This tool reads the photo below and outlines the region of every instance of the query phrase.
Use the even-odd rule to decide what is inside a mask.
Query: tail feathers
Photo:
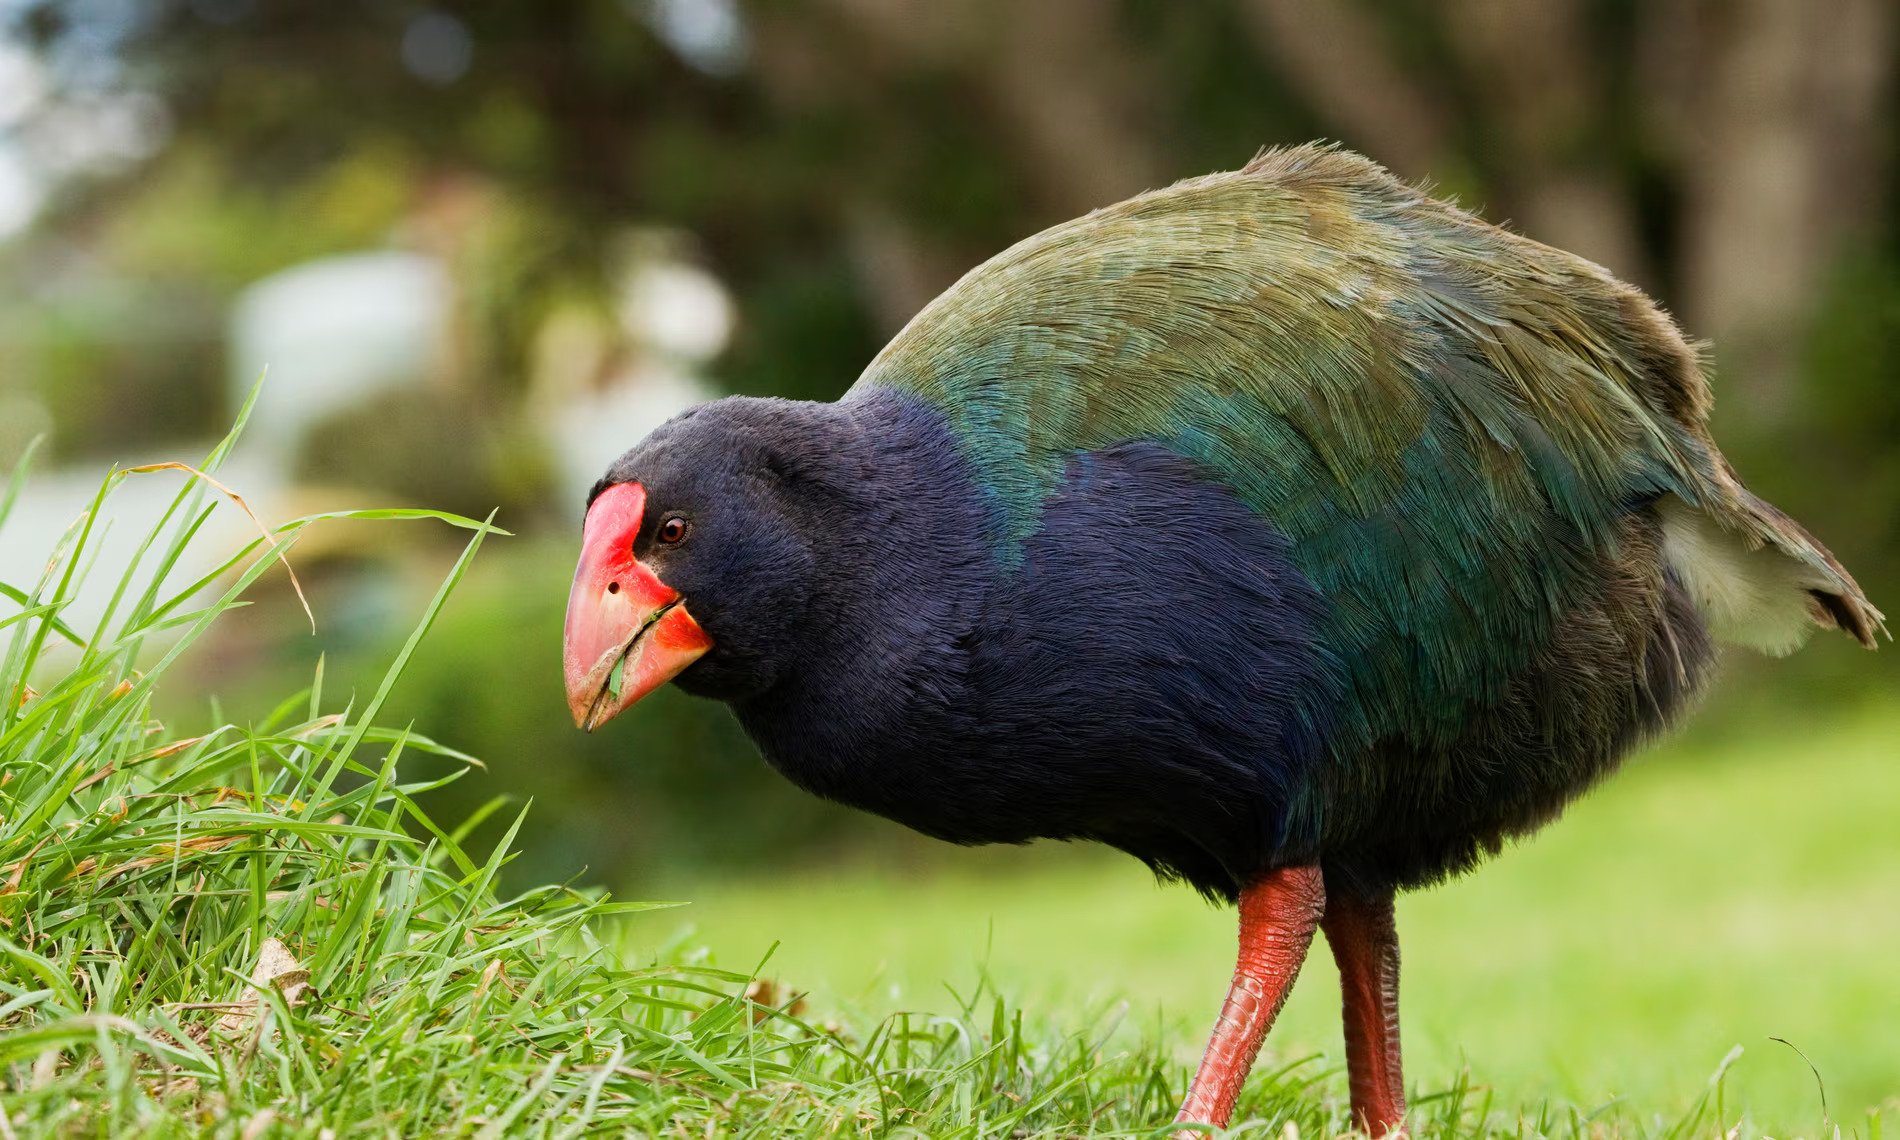
[[[1665,557],[1717,638],[1779,656],[1794,651],[1815,628],[1838,628],[1871,649],[1876,647],[1876,634],[1885,634],[1884,615],[1870,603],[1844,567],[1795,521],[1736,482],[1730,483],[1731,501],[1709,508],[1695,507],[1672,495],[1656,506],[1663,523]]]

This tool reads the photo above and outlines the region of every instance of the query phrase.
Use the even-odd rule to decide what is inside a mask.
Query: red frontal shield
[[[584,528],[583,547],[568,601],[564,639],[565,674],[568,702],[577,726],[591,732],[676,675],[711,648],[713,643],[687,611],[677,591],[667,586],[632,553],[643,517],[647,494],[638,483],[624,483],[607,488],[591,505]]]

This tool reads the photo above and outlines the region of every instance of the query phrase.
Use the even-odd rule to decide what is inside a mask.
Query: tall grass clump
[[[352,512],[347,518],[432,519],[471,531],[469,542],[373,694],[336,703],[318,663],[312,684],[255,721],[182,736],[154,719],[152,696],[171,668],[323,515],[271,528],[201,579],[173,588],[166,583],[214,511],[245,508],[214,479],[236,432],[198,468],[117,470],[51,553],[38,583],[0,585],[15,607],[0,626],[0,1137],[529,1137],[577,1135],[943,1137],[1167,1136],[1188,1070],[1150,1045],[1108,1050],[1107,1039],[1039,1026],[985,990],[950,1017],[897,1016],[857,1028],[815,1023],[784,988],[677,959],[631,967],[600,921],[645,906],[562,886],[501,898],[495,886],[515,833],[478,858],[462,840],[500,801],[451,829],[432,819],[417,799],[445,781],[406,781],[403,757],[422,751],[473,766],[464,754],[376,718],[410,657],[493,525],[429,510]],[[1464,1085],[1418,1101],[1416,1135],[1488,1137],[1714,1134],[1720,1115],[1624,1127],[1569,1111],[1503,1114]],[[1307,1060],[1256,1077],[1243,1100],[1240,1132],[1279,1138],[1337,1136],[1348,1128],[1335,1074]],[[125,478],[183,478],[183,487],[125,567],[96,564],[103,505]],[[115,583],[105,615],[82,630],[66,614],[88,574]],[[24,459],[0,499],[0,529],[23,480]]]

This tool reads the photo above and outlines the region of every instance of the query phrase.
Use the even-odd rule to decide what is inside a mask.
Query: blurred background
[[[573,732],[562,701],[558,634],[586,488],[611,459],[679,407],[725,392],[831,399],[914,311],[976,262],[1041,227],[1179,177],[1242,165],[1260,146],[1334,138],[1534,238],[1578,251],[1651,291],[1714,349],[1718,438],[1754,487],[1821,535],[1890,613],[1900,607],[1900,11],[1887,0],[704,0],[0,0],[0,464],[47,439],[0,549],[0,580],[28,585],[108,465],[201,457],[268,369],[250,428],[225,477],[269,520],[343,506],[416,505],[487,515],[518,536],[490,543],[396,693],[393,713],[490,765],[437,797],[451,819],[498,795],[533,801],[512,881],[577,880],[700,899],[698,934],[737,960],[807,927],[859,931],[845,947],[814,933],[781,953],[809,982],[862,996],[923,960],[900,1000],[929,1003],[943,972],[1005,957],[1010,906],[1037,947],[1123,912],[1147,941],[1080,972],[1147,993],[1186,954],[1210,961],[1160,987],[1196,1025],[1217,1001],[1230,921],[1083,852],[957,853],[797,794],[763,766],[724,709],[665,690],[595,738]],[[1789,895],[1813,903],[1818,882],[1852,889],[1797,931],[1742,918],[1744,964],[1706,1002],[1745,1009],[1752,949],[1823,996],[1802,1006],[1840,1050],[1850,1103],[1900,1093],[1900,1043],[1871,1054],[1855,1034],[1900,1016],[1900,774],[1900,659],[1827,638],[1786,663],[1737,658],[1705,718],[1590,826],[1615,830],[1660,811],[1656,834],[1745,778],[1780,791],[1726,818],[1736,843],[1817,852]],[[337,526],[297,552],[320,627],[313,637],[281,579],[197,661],[194,686],[164,695],[180,720],[261,716],[326,658],[332,694],[371,685],[458,547],[456,534],[410,526]],[[1706,1025],[1671,1058],[1608,1071],[1563,1068],[1560,1045],[1513,1050],[1536,1000],[1497,985],[1450,999],[1431,1069],[1522,1063],[1525,1088],[1586,1098],[1643,1083],[1687,1097],[1745,1027]],[[1629,944],[1632,1040],[1577,1046],[1578,1053],[1653,1046],[1693,963],[1733,941],[1707,916]],[[1563,869],[1530,863],[1487,895],[1450,895],[1439,929],[1481,926],[1493,951],[1566,904]],[[1723,866],[1749,866],[1729,842],[1646,850],[1628,875],[1707,897]],[[917,876],[983,904],[899,921]],[[1546,948],[1599,963],[1609,951],[1584,916]],[[1805,1104],[1811,1077],[1775,1063],[1762,1103]],[[1300,988],[1321,1048],[1337,1033],[1311,981]],[[117,508],[135,516],[174,488],[133,482]],[[1482,1026],[1452,1006],[1501,1009],[1487,1054]],[[1520,947],[1549,987],[1568,968]],[[640,936],[663,941],[683,920],[661,919]],[[1769,858],[1753,883],[1800,864]],[[1848,963],[1884,945],[1886,967]],[[1574,1024],[1550,1040],[1594,1041]]]

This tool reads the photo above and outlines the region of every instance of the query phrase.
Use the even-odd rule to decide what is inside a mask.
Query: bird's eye
[[[662,544],[671,545],[677,544],[685,537],[687,530],[687,521],[677,515],[666,519],[661,523],[656,533],[657,540]]]

